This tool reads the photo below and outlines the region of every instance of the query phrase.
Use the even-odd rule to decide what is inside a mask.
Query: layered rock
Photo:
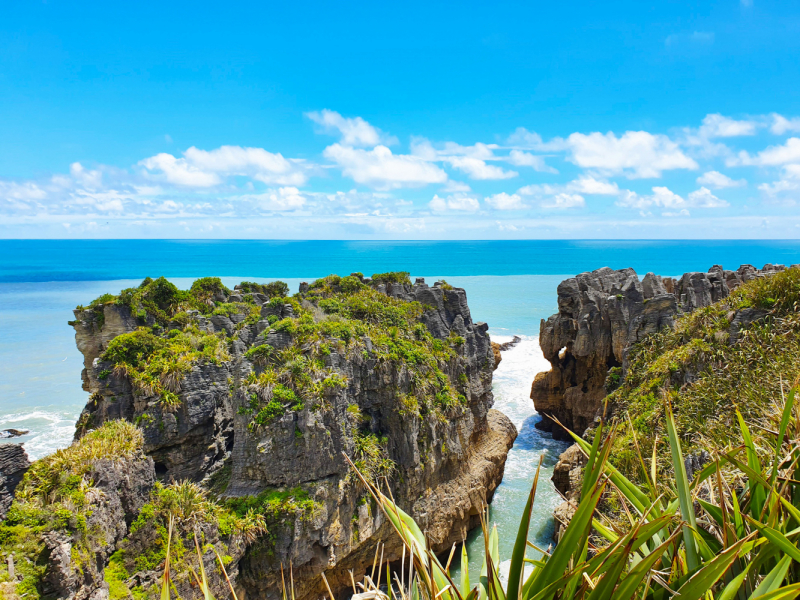
[[[556,420],[565,427],[580,434],[593,422],[605,396],[607,377],[618,369],[624,372],[628,350],[635,343],[665,327],[672,327],[676,316],[711,304],[724,297],[744,282],[785,269],[783,265],[768,265],[761,269],[744,264],[734,272],[715,265],[706,273],[692,272],[675,279],[647,273],[641,281],[633,269],[613,270],[607,267],[565,280],[558,287],[558,313],[541,322],[539,342],[544,355],[551,364],[551,370],[537,374],[532,386],[531,397],[537,410],[544,418],[536,426],[549,431],[558,439],[570,439],[565,431],[556,425]],[[740,319],[756,319],[758,315],[742,315]]]
[[[102,356],[115,337],[155,323],[149,313],[143,318],[125,304],[109,303],[75,312],[76,341],[84,356],[83,384],[92,395],[79,420],[77,437],[107,421],[120,418],[137,423],[144,433],[144,450],[154,461],[156,475],[166,482],[186,479],[221,484],[222,497],[233,498],[300,489],[314,504],[308,515],[285,515],[271,526],[269,535],[256,540],[230,567],[240,591],[257,598],[280,598],[280,566],[292,563],[297,598],[313,598],[325,592],[321,572],[335,589],[350,587],[350,569],[357,575],[373,560],[376,545],[385,543],[384,560],[400,559],[400,546],[389,525],[354,478],[344,454],[354,459],[358,436],[371,435],[381,439],[394,471],[389,480],[394,499],[427,531],[434,551],[444,551],[477,524],[478,516],[502,478],[506,456],[517,432],[507,417],[490,409],[493,403],[491,387],[494,358],[486,324],[473,322],[464,290],[446,285],[429,286],[419,278],[415,284],[361,280],[375,291],[400,301],[419,303],[423,308],[418,320],[437,342],[452,349],[453,357],[438,368],[462,401],[433,413],[403,402],[417,393],[418,383],[410,366],[378,352],[368,335],[348,344],[330,336],[322,360],[324,369],[341,377],[346,384],[325,388],[321,401],[301,404],[256,427],[250,407],[254,401],[253,380],[263,368],[248,350],[267,345],[274,351],[293,349],[305,356],[315,348],[294,345],[292,331],[272,325],[295,318],[298,305],[239,290],[215,300],[219,302],[248,302],[246,311],[210,315],[188,310],[184,315],[201,332],[226,337],[227,360],[195,362],[174,389],[180,403],[168,405]],[[295,299],[317,322],[329,318],[317,307],[313,287],[304,284]],[[164,331],[179,325],[162,323]]]
[[[4,518],[12,502],[14,492],[30,465],[27,454],[22,446],[17,444],[2,444],[0,447],[0,520]]]
[[[108,598],[109,587],[104,578],[104,568],[111,556],[128,533],[128,528],[147,500],[155,481],[155,473],[152,459],[144,457],[121,461],[108,459],[93,461],[85,480],[92,482],[93,491],[89,495],[85,526],[51,531],[44,534],[47,564],[42,584],[42,595],[62,599],[79,600]]]

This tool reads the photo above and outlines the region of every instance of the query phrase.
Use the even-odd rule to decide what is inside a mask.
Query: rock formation
[[[552,365],[551,370],[537,374],[532,386],[531,397],[537,410],[544,418],[536,426],[552,433],[558,439],[570,439],[565,431],[554,423],[556,419],[566,427],[580,434],[594,421],[606,392],[607,378],[619,378],[625,369],[627,353],[631,345],[664,327],[671,327],[676,316],[710,304],[724,297],[741,284],[754,278],[785,269],[783,265],[767,265],[760,270],[750,265],[743,265],[733,272],[716,265],[706,273],[696,272],[687,273],[677,279],[647,273],[641,281],[633,269],[613,270],[608,267],[581,274],[560,283],[558,287],[558,313],[541,322],[539,342],[544,355]],[[758,315],[747,313],[739,316],[740,321],[757,319]]]
[[[30,465],[27,454],[22,446],[17,444],[2,444],[0,447],[0,519],[4,518],[12,502],[15,489],[28,469]]]
[[[384,560],[399,560],[401,548],[390,527],[353,475],[343,453],[366,469],[375,461],[388,477],[394,499],[428,532],[433,550],[444,551],[478,523],[478,514],[502,479],[506,455],[517,434],[512,422],[492,408],[491,382],[495,360],[486,324],[473,322],[463,289],[385,274],[367,280],[356,274],[345,279],[333,276],[302,288],[295,298],[277,296],[250,284],[229,291],[218,285],[202,297],[210,309],[182,308],[184,300],[159,281],[146,280],[138,289],[127,290],[115,299],[75,310],[76,343],[84,356],[83,387],[92,395],[78,422],[76,439],[114,418],[136,423],[144,433],[144,452],[153,459],[155,475],[165,483],[189,479],[216,490],[222,502],[276,494],[307,498],[306,509],[272,515],[268,533],[234,556],[229,569],[240,591],[254,598],[280,598],[280,565],[292,562],[297,599],[315,598],[324,592],[321,572],[336,591],[350,586],[350,569],[357,575],[372,561],[377,543],[385,544]],[[140,347],[159,348],[187,337],[192,350],[144,367]],[[368,458],[364,445],[383,458]],[[292,401],[277,403],[278,391]],[[347,303],[354,293],[362,303]]]
[[[743,265],[735,271],[727,271],[719,266],[712,267],[708,273],[687,273],[678,279],[664,278],[649,273],[640,281],[633,269],[615,270],[604,268],[563,281],[558,288],[559,313],[541,322],[540,346],[552,366],[550,371],[537,374],[532,387],[531,397],[537,410],[544,418],[536,426],[552,432],[555,438],[571,439],[554,419],[581,435],[599,417],[604,397],[619,386],[628,368],[628,355],[632,346],[647,336],[665,327],[671,327],[680,315],[711,304],[728,296],[731,291],[750,280],[784,270],[784,265],[767,265],[760,270],[750,265]],[[555,486],[565,499],[554,511],[556,522],[554,540],[558,539],[571,518],[580,499],[580,488],[586,459],[576,443],[559,456],[552,478]],[[766,315],[766,310],[743,308],[729,315],[730,329],[724,336],[728,343],[735,343],[740,331]],[[706,452],[696,456],[686,455],[687,473],[697,470],[708,460]],[[692,378],[691,373],[677,372],[673,377]],[[679,386],[689,380],[672,382]]]

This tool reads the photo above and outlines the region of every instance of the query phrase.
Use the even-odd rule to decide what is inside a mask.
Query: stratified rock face
[[[271,325],[295,317],[291,303],[281,305],[260,294],[246,294],[239,290],[219,302],[251,301],[261,312],[208,316],[189,310],[190,322],[202,332],[225,335],[229,360],[197,362],[184,376],[176,392],[180,402],[170,407],[133,384],[128,376],[101,358],[110,341],[141,326],[127,307],[111,303],[88,310],[75,310],[76,341],[84,355],[83,388],[93,394],[78,423],[77,437],[106,421],[121,418],[137,423],[144,433],[145,452],[154,459],[157,476],[166,481],[188,479],[207,482],[225,473],[225,497],[254,496],[266,491],[302,489],[314,503],[314,511],[302,518],[288,518],[250,546],[228,571],[238,575],[236,585],[253,598],[280,598],[280,566],[292,563],[297,599],[314,598],[326,592],[320,574],[324,572],[334,591],[350,587],[350,568],[357,576],[373,561],[376,544],[385,543],[384,560],[398,560],[402,554],[398,539],[353,476],[345,456],[354,457],[357,434],[363,431],[382,436],[388,458],[395,464],[391,482],[393,498],[427,531],[434,551],[444,551],[477,524],[478,514],[502,479],[506,456],[517,432],[505,415],[490,410],[493,403],[491,388],[494,359],[486,323],[473,323],[464,289],[424,284],[370,283],[374,290],[396,299],[424,305],[419,321],[433,337],[455,351],[454,357],[438,367],[464,399],[445,413],[423,413],[399,402],[417,392],[412,371],[404,364],[375,352],[369,336],[357,341],[364,348],[354,353],[335,339],[329,340],[323,368],[342,376],[347,384],[325,390],[322,403],[307,402],[262,425],[253,427],[251,376],[262,369],[248,350],[268,344],[276,351],[296,347],[290,332]],[[305,284],[298,299],[318,320],[329,318],[302,296],[310,289]]]
[[[0,520],[4,518],[12,502],[14,492],[30,465],[27,454],[22,446],[17,444],[2,444],[0,447]]]
[[[127,534],[129,526],[148,499],[150,491],[155,483],[155,473],[152,459],[144,457],[118,461],[103,459],[94,462],[87,476],[96,491],[90,495],[90,502],[87,511],[85,532],[67,529],[52,531],[44,534],[44,541],[47,548],[47,565],[42,584],[42,594],[49,597],[74,600],[85,600],[89,598],[108,598],[108,585],[104,580],[103,570],[107,561]]]
[[[618,367],[624,370],[628,350],[631,345],[664,327],[672,327],[678,314],[709,305],[726,296],[739,285],[752,279],[785,269],[783,265],[768,265],[759,270],[751,265],[743,265],[735,271],[728,271],[719,266],[712,267],[708,273],[691,272],[677,279],[665,278],[649,273],[640,281],[633,269],[613,270],[607,267],[565,280],[558,287],[558,313],[541,322],[539,342],[544,355],[552,366],[550,371],[537,374],[532,386],[531,397],[537,410],[544,418],[536,426],[551,432],[559,439],[570,439],[564,430],[554,423],[555,418],[566,427],[580,434],[592,423],[606,394],[605,383],[611,369]]]

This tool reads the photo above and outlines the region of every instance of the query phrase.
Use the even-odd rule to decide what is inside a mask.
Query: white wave
[[[36,460],[54,452],[59,449],[67,447],[72,443],[75,430],[75,424],[78,418],[78,414],[69,414],[65,412],[53,412],[42,410],[34,410],[30,412],[12,413],[0,416],[0,429],[12,426],[17,429],[24,429],[30,431],[23,436],[9,440],[13,443],[21,443],[24,447],[31,460]]]

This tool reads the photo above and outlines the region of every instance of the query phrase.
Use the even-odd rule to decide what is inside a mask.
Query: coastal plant
[[[572,435],[586,456],[580,500],[574,507],[574,513],[555,548],[550,552],[535,548],[527,538],[540,472],[537,468],[515,540],[506,581],[501,577],[498,532],[483,519],[484,563],[478,580],[469,579],[467,551],[462,547],[462,576],[459,583],[450,578],[449,561],[444,566],[432,551],[425,535],[414,521],[353,464],[354,469],[396,531],[413,562],[406,583],[397,578],[389,592],[392,598],[463,600],[636,599],[726,600],[754,598],[791,600],[800,594],[800,418],[795,412],[795,388],[787,396],[774,428],[760,431],[757,442],[741,414],[737,423],[745,443],[722,450],[690,480],[686,471],[680,438],[669,403],[664,403],[672,473],[659,473],[657,457],[650,458],[648,485],[640,489],[609,463],[617,428],[597,427],[591,442]],[[597,508],[606,494],[616,494],[628,517],[624,528],[612,525]],[[768,462],[760,459],[755,444],[771,449]],[[644,467],[646,460],[639,452],[638,457]],[[532,547],[536,556],[527,556]]]

